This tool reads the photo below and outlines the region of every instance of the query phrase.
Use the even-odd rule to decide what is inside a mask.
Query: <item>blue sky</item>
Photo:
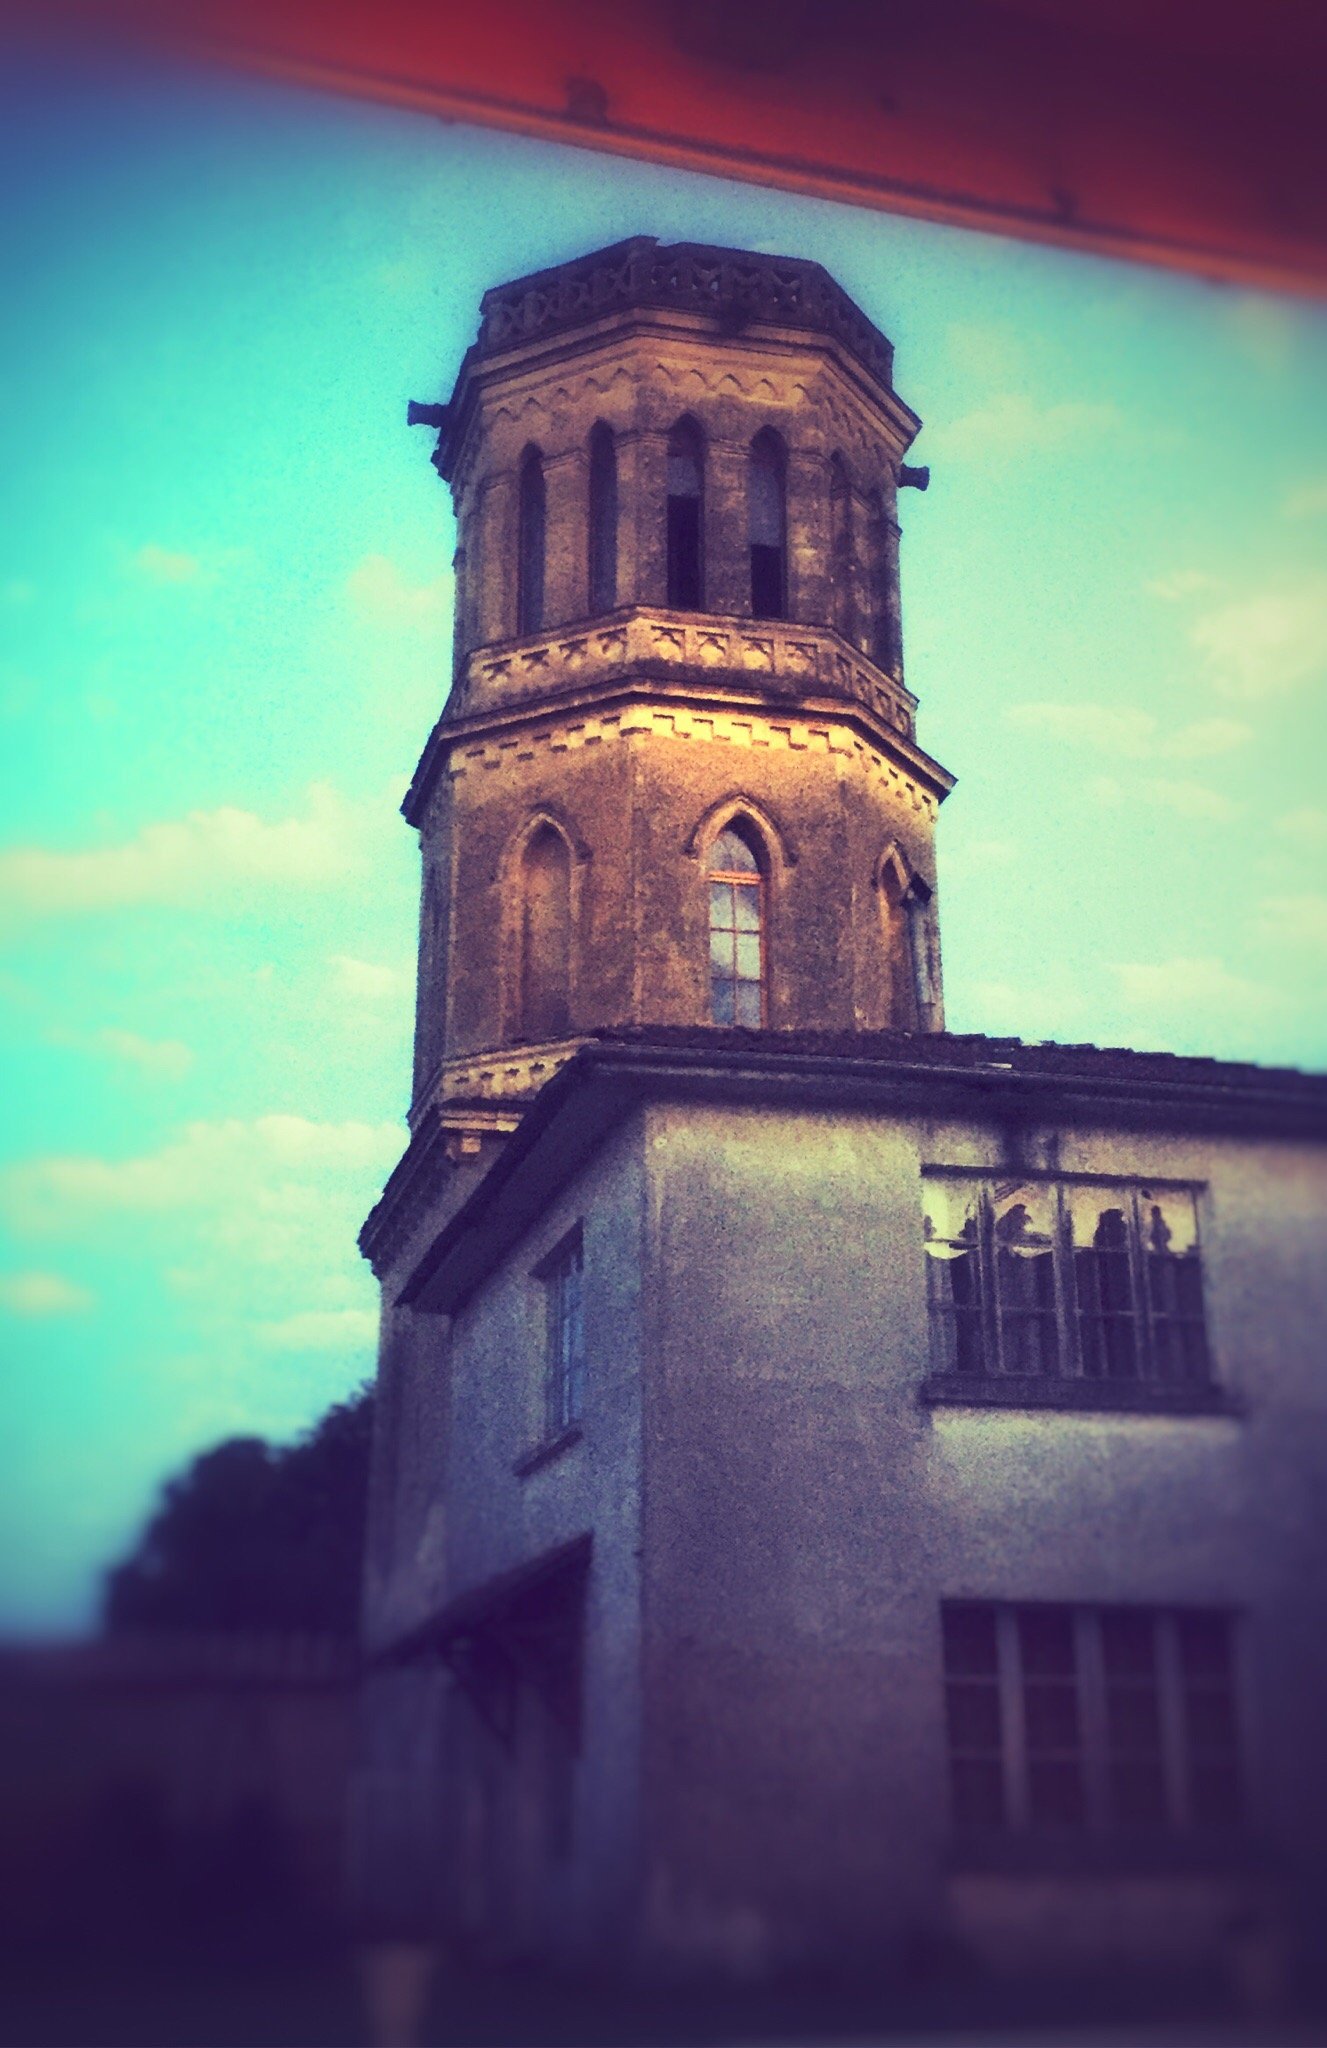
[[[0,144],[10,194],[4,265],[16,318],[0,341],[9,506],[0,561],[0,1046],[6,1114],[0,1136],[1,1628],[69,1628],[92,1615],[99,1569],[128,1541],[162,1477],[197,1448],[240,1429],[288,1437],[372,1370],[375,1297],[354,1234],[404,1141],[416,900],[415,847],[395,808],[446,685],[452,528],[425,434],[404,428],[406,400],[445,395],[487,285],[638,231],[816,256],[894,339],[898,387],[927,423],[916,449],[934,484],[905,502],[905,636],[923,743],[961,778],[940,822],[941,893],[950,1027],[1326,1066],[1327,317],[1321,309],[613,160],[234,78],[33,58],[12,70]]]

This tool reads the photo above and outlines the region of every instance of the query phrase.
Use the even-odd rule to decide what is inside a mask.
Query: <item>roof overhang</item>
[[[545,1086],[486,1176],[437,1236],[405,1283],[398,1300],[417,1311],[454,1314],[629,1114],[650,1100],[787,1108],[847,1109],[884,1114],[996,1118],[1008,1124],[1040,1122],[1327,1141],[1327,1076],[1104,1048],[1046,1045],[945,1034],[864,1033],[843,1035],[642,1027],[595,1037]]]

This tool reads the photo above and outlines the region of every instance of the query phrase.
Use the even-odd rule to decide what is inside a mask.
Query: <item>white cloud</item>
[[[109,911],[145,904],[189,905],[204,908],[228,906],[236,891],[251,886],[317,888],[339,884],[356,867],[360,852],[352,809],[332,787],[319,783],[308,790],[304,815],[267,823],[248,810],[226,806],[144,826],[133,839],[115,846],[73,851],[21,846],[0,853],[0,909],[40,916]]]
[[[423,585],[410,583],[397,564],[381,554],[371,553],[363,558],[346,578],[346,595],[356,611],[377,623],[408,627],[430,627],[443,617],[450,603],[453,579],[449,574]]]
[[[190,552],[165,548],[155,543],[146,543],[132,556],[132,566],[146,581],[166,585],[188,585],[212,580],[212,574],[198,555]]]
[[[1194,721],[1179,729],[1160,744],[1159,752],[1176,759],[1193,759],[1217,755],[1236,750],[1252,742],[1255,734],[1246,722],[1225,717],[1215,716],[1210,718]]]
[[[146,1074],[169,1079],[180,1079],[190,1070],[194,1062],[194,1055],[190,1047],[178,1040],[149,1040],[135,1033],[108,1028],[96,1033],[93,1043],[98,1049],[139,1068]]]
[[[1124,998],[1142,1014],[1156,1013],[1168,1019],[1183,1011],[1230,1013],[1261,1012],[1270,1007],[1274,997],[1265,985],[1233,974],[1220,960],[1210,957],[1179,957],[1156,963],[1121,963],[1114,967]]]
[[[223,1210],[231,1206],[259,1237],[316,1206],[331,1179],[346,1175],[361,1185],[388,1170],[401,1150],[401,1135],[395,1123],[319,1123],[296,1115],[274,1114],[252,1119],[192,1123],[155,1152],[117,1160],[86,1154],[51,1155],[16,1163],[0,1174],[0,1202],[15,1229],[34,1234],[78,1235],[110,1212],[120,1216]]]
[[[1310,575],[1231,601],[1197,617],[1190,628],[1190,638],[1208,662],[1216,688],[1229,698],[1253,702],[1290,690],[1327,670],[1327,576]]]
[[[1300,892],[1265,899],[1260,907],[1265,935],[1296,951],[1327,951],[1327,893]]]
[[[1076,441],[1119,429],[1124,419],[1116,405],[1106,402],[1065,401],[1042,406],[1023,393],[1004,391],[967,414],[930,430],[928,445],[942,455],[957,459],[1000,458],[1037,451],[1050,451]]]
[[[256,1334],[266,1348],[281,1351],[334,1350],[359,1349],[376,1346],[378,1318],[372,1311],[353,1308],[296,1312],[276,1320],[259,1323]]]
[[[1156,716],[1138,707],[1087,702],[1067,704],[1039,701],[1010,706],[1006,714],[1008,721],[1023,731],[1131,759],[1195,759],[1229,752],[1253,740],[1252,728],[1241,721],[1219,717],[1193,721],[1169,734],[1161,733]]]
[[[1193,568],[1173,572],[1147,582],[1144,587],[1148,593],[1166,602],[1176,602],[1216,587],[1215,579],[1208,573]]]
[[[1223,794],[1188,780],[1153,778],[1145,784],[1146,794],[1150,799],[1170,809],[1183,818],[1196,821],[1228,822],[1239,814],[1241,806]]]
[[[412,986],[412,976],[405,970],[360,960],[352,956],[332,955],[328,958],[332,973],[332,986],[334,994],[353,1002],[374,1002],[399,999],[409,993]]]
[[[94,1297],[86,1288],[58,1274],[44,1271],[31,1270],[0,1275],[0,1307],[15,1315],[32,1319],[85,1313],[94,1306]]]
[[[1274,829],[1278,835],[1310,851],[1327,847],[1327,809],[1309,805],[1284,814],[1274,822]]]
[[[1091,703],[1067,704],[1039,701],[1009,706],[1007,720],[1021,730],[1140,759],[1153,751],[1157,722],[1153,715],[1141,709]]]
[[[1293,519],[1312,517],[1327,513],[1327,476],[1299,485],[1288,494],[1283,509],[1286,516]]]

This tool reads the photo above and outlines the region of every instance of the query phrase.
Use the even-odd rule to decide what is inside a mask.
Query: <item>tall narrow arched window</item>
[[[786,457],[782,439],[769,428],[757,433],[751,444],[748,467],[748,528],[752,614],[758,618],[783,618],[787,616]]]
[[[521,634],[538,632],[544,625],[546,535],[546,497],[542,455],[538,449],[532,446],[526,449],[521,460],[519,476],[518,588],[517,631]]]
[[[872,493],[869,503],[869,548],[871,591],[871,621],[870,652],[873,660],[882,667],[892,670],[895,659],[895,641],[890,574],[887,517],[882,494],[877,490]]]
[[[521,1036],[536,1040],[558,1037],[569,1029],[571,949],[571,862],[569,848],[561,833],[549,823],[538,827],[524,847],[520,876],[521,903],[519,1012]]]
[[[759,1027],[765,1022],[765,888],[760,859],[751,835],[739,823],[730,824],[714,841],[708,860],[711,1017],[714,1024]]]
[[[856,629],[856,608],[854,586],[853,511],[852,488],[846,463],[839,453],[831,458],[829,475],[830,515],[830,565],[831,623],[847,640],[854,641]]]
[[[702,509],[704,477],[704,452],[702,434],[695,421],[687,417],[674,426],[668,442],[666,535],[667,551],[667,600],[669,605],[680,610],[701,610],[704,598]]]
[[[589,610],[592,614],[611,610],[617,602],[617,542],[618,508],[616,450],[613,431],[602,421],[592,428],[589,440],[588,573]]]

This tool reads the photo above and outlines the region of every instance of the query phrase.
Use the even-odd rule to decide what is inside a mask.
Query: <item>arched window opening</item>
[[[871,628],[870,651],[872,658],[880,667],[893,671],[896,654],[890,574],[890,552],[888,544],[888,521],[881,493],[877,490],[871,496],[869,537],[871,589]]]
[[[919,1030],[932,1029],[937,999],[932,922],[930,914],[931,890],[915,876],[904,897],[903,906],[906,919],[910,959],[912,992]]]
[[[777,620],[787,616],[786,509],[786,457],[780,436],[766,428],[752,439],[748,469],[748,522],[752,616]]]
[[[589,609],[592,614],[611,610],[617,602],[617,543],[618,509],[616,450],[613,431],[602,421],[592,428],[589,443],[589,532],[588,577]]]
[[[518,584],[517,632],[525,634],[541,631],[544,623],[546,541],[546,498],[542,456],[536,447],[528,447],[522,457],[519,478]]]
[[[765,952],[764,881],[760,861],[751,839],[741,826],[733,823],[717,836],[708,859],[711,1015],[713,1023],[761,1028],[765,1019]]]
[[[830,562],[831,623],[847,640],[854,641],[856,632],[856,608],[853,581],[854,568],[852,487],[846,464],[842,456],[836,452],[830,463]]]
[[[553,825],[540,825],[525,846],[521,867],[520,1035],[536,1040],[558,1037],[568,1031],[570,1010],[571,862],[567,843]]]
[[[703,606],[703,579],[702,518],[704,455],[701,431],[692,419],[684,419],[675,426],[669,438],[667,461],[667,603],[677,610],[700,610]]]

